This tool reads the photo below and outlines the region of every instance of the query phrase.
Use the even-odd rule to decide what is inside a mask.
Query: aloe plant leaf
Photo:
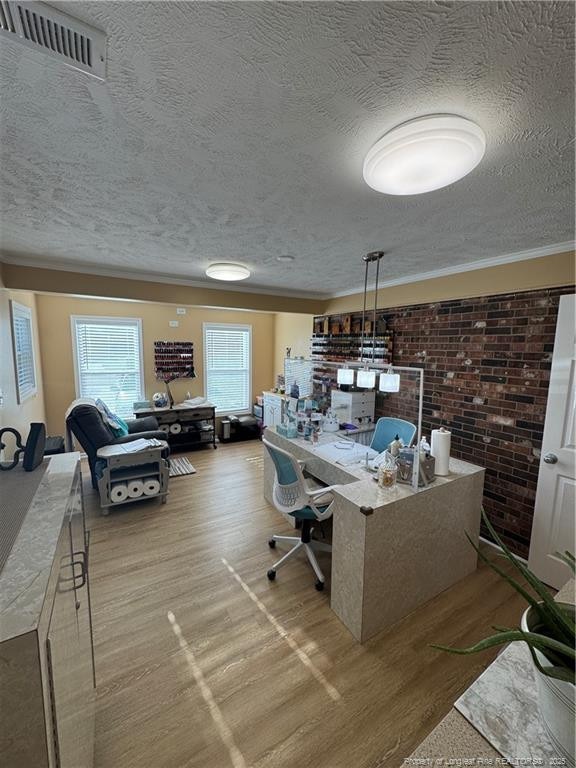
[[[550,623],[554,626],[554,619],[550,614],[550,612],[546,605],[538,601],[518,582],[501,568],[492,560],[488,558],[474,542],[466,531],[466,537],[481,559],[516,590],[537,613],[541,621],[546,623]],[[561,632],[561,634],[567,641],[571,642],[571,635],[567,632]],[[557,607],[556,602],[553,606]]]
[[[567,551],[563,553],[555,552],[555,556],[566,564],[571,569],[574,574],[576,574],[576,561],[573,555]]]
[[[534,649],[529,644],[528,647],[534,663],[538,670],[543,674],[549,677],[575,684],[576,678],[574,671],[568,668],[563,666],[543,667],[540,662]]]
[[[511,636],[515,634],[513,631],[508,633],[502,633],[485,639],[472,646],[465,648],[458,648],[437,644],[431,644],[431,647],[435,649],[459,655],[470,655],[496,646],[505,644],[516,638]]]
[[[546,651],[546,657],[553,665],[561,667],[566,667],[566,659],[562,657],[559,653],[548,648]],[[505,632],[516,631],[509,628],[496,626],[492,626],[494,630],[500,633]]]
[[[574,622],[571,623],[567,617],[554,600],[546,588],[538,578],[515,557],[496,532],[483,509],[482,510],[482,516],[489,531],[496,543],[500,546],[507,558],[517,569],[523,576],[535,592],[539,595],[549,612],[549,620],[555,630],[565,636],[573,646],[575,639],[575,627]]]
[[[523,588],[521,584],[508,574],[482,552],[479,546],[475,544],[470,535],[466,532],[466,537],[481,559],[512,586],[541,616],[542,612],[542,606],[532,595]]]
[[[502,631],[495,635],[488,637],[474,645],[464,649],[445,646],[433,645],[431,646],[437,649],[457,654],[466,655],[482,651],[496,646],[515,641],[523,641],[532,646],[544,652],[548,650],[559,653],[568,658],[574,660],[576,657],[576,652],[573,647],[544,635],[518,630]]]

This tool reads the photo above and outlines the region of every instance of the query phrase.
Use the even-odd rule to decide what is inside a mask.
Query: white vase
[[[555,679],[543,674],[534,664],[534,671],[537,685],[539,709],[542,720],[553,747],[561,758],[565,758],[567,766],[573,767],[575,763],[575,724],[576,720],[575,699],[575,684]],[[522,616],[521,627],[523,631],[532,631],[538,619],[531,607]],[[540,651],[536,650],[537,658],[542,667],[550,667],[550,663]],[[560,604],[574,617],[575,606],[564,603]]]

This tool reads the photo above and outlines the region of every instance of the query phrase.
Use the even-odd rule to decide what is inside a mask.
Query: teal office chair
[[[410,422],[398,418],[388,417],[382,417],[377,422],[370,447],[379,453],[385,450],[397,434],[401,439],[406,447],[412,444],[418,428]]]
[[[313,522],[325,520],[332,516],[333,499],[330,487],[314,490],[309,487],[303,473],[301,463],[290,453],[272,444],[263,438],[263,442],[271,458],[275,468],[275,477],[273,489],[274,506],[281,512],[302,522],[301,537],[273,535],[268,544],[274,550],[277,542],[290,543],[294,545],[267,573],[268,579],[272,581],[276,578],[277,570],[299,551],[303,549],[317,577],[315,586],[318,591],[323,590],[325,580],[316,558],[314,550],[332,551],[330,546],[312,539]]]

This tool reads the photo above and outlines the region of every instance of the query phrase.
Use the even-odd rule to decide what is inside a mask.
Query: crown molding
[[[446,277],[451,275],[493,267],[572,251],[576,249],[576,241],[569,241],[550,245],[475,261],[459,265],[429,271],[394,279],[384,282],[380,282],[378,288],[382,289],[437,278]],[[333,294],[330,298],[338,298],[364,292],[362,287]],[[368,290],[375,290],[375,284],[369,284]]]
[[[87,265],[58,262],[52,263],[45,260],[18,256],[7,253],[0,253],[0,263],[26,267],[71,272],[120,279],[178,285],[204,289],[208,291],[227,291],[248,294],[269,295],[290,298],[317,300],[327,300],[363,293],[363,286],[331,294],[319,292],[305,292],[264,288],[225,283],[219,285],[161,274],[139,273],[126,270],[116,269],[97,268]],[[477,270],[573,251],[576,246],[576,241],[566,241],[536,248],[428,271],[402,277],[379,283],[379,290],[416,282]],[[376,284],[369,284],[368,290],[374,290]]]
[[[304,292],[257,287],[251,287],[230,282],[212,282],[196,281],[181,277],[162,274],[140,273],[126,270],[101,268],[80,264],[60,262],[51,262],[44,260],[18,256],[8,253],[0,253],[0,264],[7,264],[24,267],[68,272],[119,279],[177,285],[203,289],[207,291],[232,292],[251,294],[269,295],[287,298],[319,300],[326,300],[330,298],[329,294],[317,292]]]

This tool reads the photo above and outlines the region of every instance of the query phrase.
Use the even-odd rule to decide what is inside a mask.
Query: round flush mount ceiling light
[[[393,195],[415,195],[442,188],[464,177],[478,165],[484,155],[486,144],[485,135],[482,129],[472,121],[455,115],[432,115],[414,119],[400,125],[385,134],[369,151],[364,161],[363,174],[365,182],[376,191]]]
[[[206,275],[211,278],[224,281],[238,281],[250,277],[250,270],[246,267],[242,265],[234,263],[213,263],[206,270]]]

